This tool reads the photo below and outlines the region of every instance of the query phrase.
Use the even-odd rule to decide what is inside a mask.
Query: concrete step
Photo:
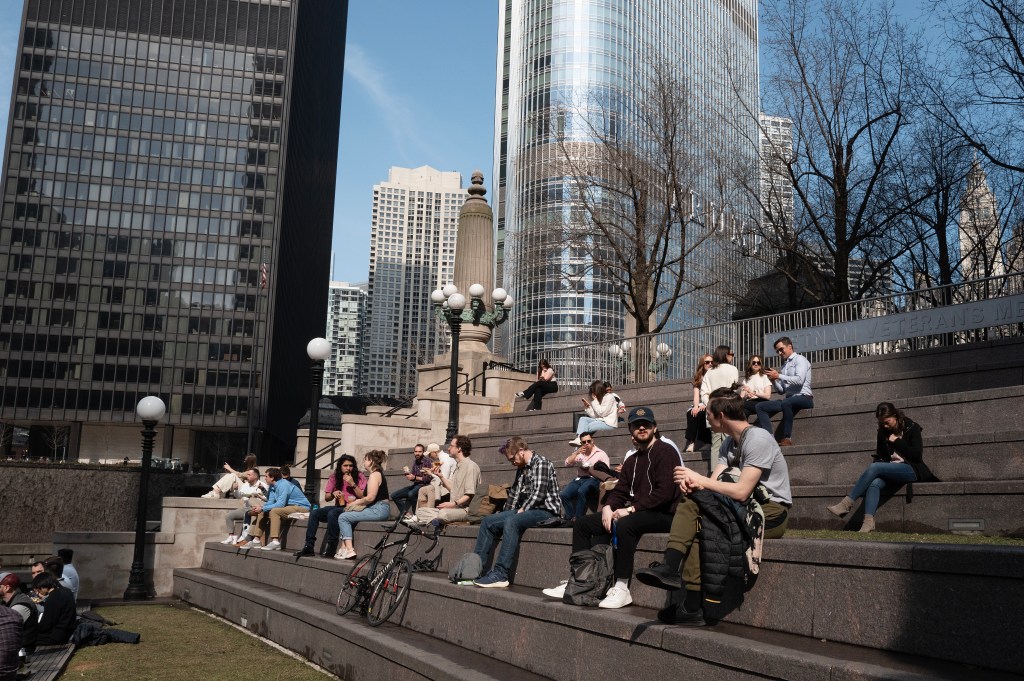
[[[530,672],[557,679],[589,679],[611,669],[630,669],[637,678],[762,678],[801,679],[880,678],[1007,679],[1024,667],[1024,654],[1014,642],[1014,629],[1005,625],[1024,596],[1023,548],[835,542],[786,539],[767,542],[761,576],[742,607],[717,626],[697,630],[663,626],[655,620],[655,609],[664,606],[666,593],[633,583],[634,605],[618,611],[582,610],[544,597],[537,589],[554,585],[567,565],[571,530],[532,530],[525,534],[514,587],[507,590],[455,586],[439,575],[417,574],[402,626],[494,659],[496,664],[531,665]],[[333,608],[313,608],[304,599],[333,604],[340,580],[351,562],[314,558],[294,559],[277,551],[243,556],[217,544],[208,544],[201,569],[175,571],[175,595],[237,622],[247,612],[251,628],[263,627],[293,638],[279,623],[253,625],[253,618],[294,609],[312,614],[311,626],[347,639],[369,631],[354,615],[331,619]],[[442,538],[444,571],[474,545],[476,528],[455,526]],[[659,558],[665,536],[644,537],[636,565]],[[321,647],[306,636],[298,643],[283,643],[317,661]],[[357,543],[373,544],[377,531],[357,530]],[[292,615],[287,625],[297,627],[301,618]]]
[[[240,582],[235,575],[203,569],[175,570],[175,595],[184,601],[215,613],[301,655],[346,681],[424,681],[507,681],[511,679],[542,681],[551,677],[537,675],[513,664],[506,663],[438,638],[388,622],[372,629],[355,614],[339,618],[333,604],[336,593],[328,598],[311,598],[291,589],[272,586],[258,575],[248,583]],[[302,568],[289,570],[293,577],[303,581]],[[341,582],[344,573],[338,572],[330,583],[336,586]],[[256,559],[252,561],[266,564],[270,561]],[[410,600],[418,595],[411,592]]]

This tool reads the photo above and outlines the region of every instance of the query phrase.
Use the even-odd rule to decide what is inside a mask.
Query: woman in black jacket
[[[859,532],[871,532],[875,529],[874,516],[878,506],[881,492],[888,484],[897,487],[917,481],[930,481],[936,479],[922,460],[923,451],[922,428],[906,416],[891,403],[884,402],[877,405],[875,414],[879,425],[874,462],[864,471],[851,491],[843,500],[827,509],[836,516],[843,517],[851,511],[854,503],[860,497],[864,496],[864,520]]]

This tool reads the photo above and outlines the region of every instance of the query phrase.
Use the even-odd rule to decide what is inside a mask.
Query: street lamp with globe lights
[[[483,297],[486,291],[483,285],[474,282],[469,288],[470,300],[467,307],[467,301],[454,284],[447,284],[443,288],[434,290],[429,297],[434,306],[436,317],[447,324],[451,331],[451,358],[449,384],[449,419],[445,438],[450,441],[457,434],[459,418],[458,368],[459,336],[463,322],[478,326],[485,326],[492,329],[507,320],[513,301],[512,297],[502,288],[495,288],[490,297],[494,303],[493,309],[488,309]]]
[[[320,336],[309,341],[307,345],[307,354],[311,361],[311,398],[309,431],[304,492],[312,507],[316,504],[316,497],[319,480],[318,470],[315,465],[318,434],[318,416],[325,362],[331,355],[331,343]]]
[[[149,478],[156,431],[156,425],[166,412],[166,404],[157,396],[146,396],[137,404],[136,414],[143,423],[142,438],[142,457],[138,493],[133,561],[131,567],[128,586],[124,594],[124,600],[146,600],[152,596],[146,583],[144,565],[145,533]]]

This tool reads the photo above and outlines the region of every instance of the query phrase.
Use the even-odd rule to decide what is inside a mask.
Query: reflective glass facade
[[[643,92],[654,63],[668,67],[692,95],[687,126],[691,156],[701,170],[692,180],[697,203],[706,214],[703,221],[716,235],[687,235],[702,242],[690,258],[692,283],[698,286],[721,276],[726,262],[738,256],[728,215],[749,211],[749,201],[722,184],[722,176],[738,167],[756,168],[757,118],[757,0],[504,0],[499,31],[495,156],[495,207],[499,260],[503,267],[504,284],[516,300],[516,310],[505,330],[505,350],[516,365],[528,366],[552,347],[622,338],[630,332],[619,294],[606,275],[588,270],[587,255],[561,242],[562,227],[573,212],[573,178],[558,174],[563,156],[558,142],[567,139],[580,154],[587,154],[588,131],[614,125],[621,136],[629,136]],[[719,307],[711,303],[714,291],[690,295],[675,307],[669,329],[705,323]]]
[[[167,423],[195,430],[269,428],[279,443],[291,439],[308,390],[308,380],[293,389],[276,382],[282,398],[298,399],[291,432],[260,416],[274,410],[273,399],[264,399],[274,358],[290,345],[279,338],[276,309],[299,290],[288,281],[300,275],[321,289],[303,324],[310,337],[322,334],[328,275],[308,277],[311,262],[289,256],[283,237],[304,238],[330,246],[330,218],[300,225],[284,177],[312,147],[288,132],[303,124],[299,78],[304,65],[294,49],[297,31],[333,32],[334,45],[315,59],[334,54],[338,63],[320,75],[322,90],[312,93],[334,111],[334,143],[326,142],[327,176],[306,192],[330,188],[318,209],[331,212],[344,35],[344,3],[316,15],[295,3],[277,0],[196,0],[132,3],[122,0],[26,0],[5,159],[0,236],[0,266],[5,271],[0,319],[0,370],[3,420],[89,424],[134,421],[135,402],[147,393],[161,396],[168,405]]]

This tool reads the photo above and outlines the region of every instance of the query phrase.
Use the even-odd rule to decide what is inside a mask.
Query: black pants
[[[616,537],[617,547],[614,553],[614,571],[616,579],[630,580],[633,572],[635,551],[640,538],[647,533],[666,533],[670,531],[673,515],[668,513],[652,511],[637,511],[617,521],[614,526]],[[573,552],[590,548],[594,545],[611,543],[611,536],[605,530],[601,520],[601,513],[593,513],[577,519],[573,527]]]
[[[331,512],[339,508],[335,506],[328,506],[319,508],[310,512],[307,524],[306,538],[305,539],[306,546],[313,547],[315,543],[316,536],[319,524],[328,520]],[[330,522],[328,525],[328,534],[330,531]],[[335,536],[337,536],[337,530],[335,530]],[[338,525],[335,521],[334,526]]]
[[[540,410],[542,406],[543,395],[547,394],[556,393],[558,389],[557,382],[553,381],[537,381],[523,391],[524,397],[532,400],[529,409]]]
[[[706,415],[704,411],[699,412],[696,416],[692,416],[691,409],[686,409],[686,416],[687,426],[685,436],[687,443],[696,442],[711,443],[712,434],[707,424]]]

